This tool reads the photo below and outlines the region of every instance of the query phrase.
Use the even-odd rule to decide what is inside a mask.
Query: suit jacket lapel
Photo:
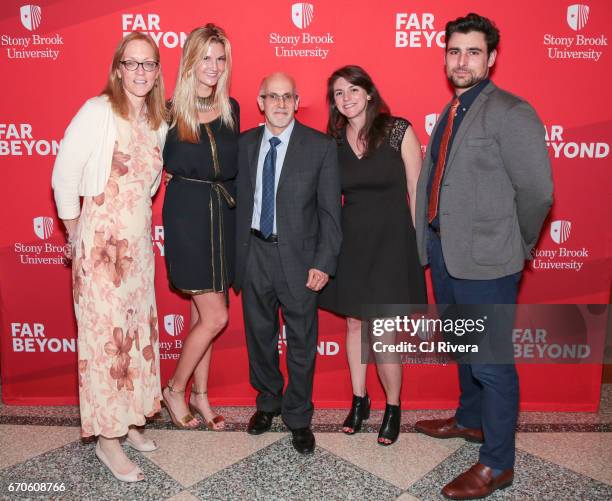
[[[259,152],[260,148],[264,130],[264,126],[261,126],[255,135],[255,140],[248,147],[249,170],[251,182],[254,191],[256,184],[257,167]]]
[[[453,140],[449,156],[446,162],[445,170],[448,170],[451,166],[455,155],[472,123],[480,111],[484,103],[488,100],[488,96],[495,88],[494,84],[491,82],[482,90],[470,107],[466,115],[462,121]]]
[[[289,142],[282,167],[277,189],[277,193],[286,181],[291,175],[291,171],[295,170],[298,163],[298,159],[301,158],[301,145],[303,138],[303,127],[296,119],[295,121],[294,127],[290,137]]]

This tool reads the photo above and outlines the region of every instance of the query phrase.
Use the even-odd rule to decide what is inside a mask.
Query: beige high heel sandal
[[[174,393],[185,394],[185,390],[180,391],[173,388],[169,380],[167,384],[162,392],[162,396],[164,396],[163,402],[170,416],[172,421],[178,428],[183,429],[192,429],[197,428],[198,424],[194,426],[189,426],[186,424],[195,419],[196,419],[193,415],[189,413],[184,416],[179,420],[176,416],[174,412],[166,400],[164,393],[167,390]],[[172,384],[174,383],[172,380]]]
[[[212,420],[208,421],[201,411],[197,407],[191,403],[191,399],[190,397],[189,405],[191,412],[195,414],[199,414],[202,418],[206,424],[207,428],[212,431],[224,431],[224,426],[225,420],[222,415],[216,415]],[[197,392],[195,385],[192,385],[191,393],[195,395],[207,395],[207,391]]]

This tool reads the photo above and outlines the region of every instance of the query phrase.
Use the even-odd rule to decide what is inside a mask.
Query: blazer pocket
[[[472,231],[472,256],[475,262],[481,265],[489,266],[502,265],[510,261],[512,257],[512,223],[513,219],[512,216],[502,218],[485,220],[477,220],[473,222]]]
[[[466,141],[467,146],[472,147],[485,147],[490,146],[494,144],[494,139],[492,138],[467,138]]]

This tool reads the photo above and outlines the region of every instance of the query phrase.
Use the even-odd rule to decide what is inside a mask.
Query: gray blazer
[[[458,129],[449,152],[440,194],[439,213],[442,249],[447,268],[451,276],[462,279],[494,279],[523,270],[525,260],[531,258],[530,252],[536,243],[543,223],[552,204],[553,184],[543,125],[532,107],[524,100],[500,89],[491,82],[481,92],[471,106]],[[428,264],[427,245],[429,235],[427,217],[428,200],[427,183],[432,166],[431,147],[438,125],[431,134],[426,156],[418,182],[416,200],[416,230],[419,255],[422,265]]]
[[[333,276],[335,271],[342,238],[341,229],[341,192],[336,143],[332,138],[301,124],[296,120],[289,142],[277,189],[276,200],[276,217],[279,252],[284,273],[293,294],[298,298],[308,291],[305,286],[309,269],[314,268]],[[234,287],[237,292],[242,286],[249,247],[258,156],[264,127],[260,126],[245,132],[239,139],[238,174],[237,179],[237,210],[236,269]]]

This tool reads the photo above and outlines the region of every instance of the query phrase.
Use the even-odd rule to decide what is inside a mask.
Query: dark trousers
[[[455,417],[460,425],[470,428],[483,428],[484,442],[481,448],[479,461],[487,466],[498,469],[513,468],[515,459],[515,431],[518,414],[519,394],[519,386],[517,372],[513,363],[472,363],[459,365],[459,378],[461,393],[459,404]],[[521,272],[492,280],[469,280],[453,278],[449,274],[444,261],[440,238],[430,229],[428,243],[428,254],[435,297],[437,304],[515,304]],[[503,328],[501,335],[507,335],[507,342],[511,342],[512,318]]]
[[[265,242],[251,235],[242,293],[243,310],[250,370],[250,382],[258,392],[256,403],[258,410],[269,412],[280,410],[285,424],[292,429],[310,426],[314,407],[312,401],[312,390],[317,344],[317,295],[305,288],[307,277],[304,277],[304,296],[295,298],[290,291],[284,274],[277,244]],[[283,396],[284,379],[279,367],[278,341],[279,337],[279,309],[282,313],[286,332],[288,383]]]

